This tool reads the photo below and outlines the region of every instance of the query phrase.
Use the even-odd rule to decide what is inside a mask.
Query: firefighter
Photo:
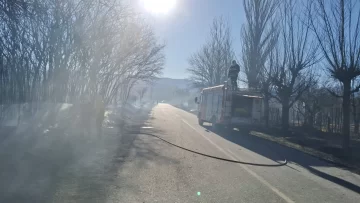
[[[238,74],[240,70],[240,68],[236,61],[234,60],[233,59],[231,67],[229,69],[228,74],[228,78],[230,78],[232,87],[232,90],[236,90],[237,88],[237,82]]]

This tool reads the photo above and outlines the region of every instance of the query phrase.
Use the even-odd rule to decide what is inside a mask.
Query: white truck
[[[199,124],[201,125],[205,122],[211,123],[214,128],[223,127],[234,127],[239,126],[245,124],[249,124],[256,123],[261,121],[262,113],[262,106],[263,100],[260,93],[254,90],[244,89],[232,90],[231,86],[226,83],[223,85],[215,86],[202,89],[200,97],[196,97],[194,102],[198,104],[198,115],[197,115]]]

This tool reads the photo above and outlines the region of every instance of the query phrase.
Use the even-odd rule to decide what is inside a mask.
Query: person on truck
[[[236,61],[234,60],[233,59],[231,67],[229,69],[228,74],[228,78],[230,78],[232,87],[232,90],[236,90],[237,88],[237,82],[238,74],[240,70],[240,68]]]

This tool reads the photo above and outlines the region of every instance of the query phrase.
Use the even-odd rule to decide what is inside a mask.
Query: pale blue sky
[[[165,50],[166,58],[166,62],[163,77],[178,78],[187,78],[188,76],[186,70],[188,66],[187,60],[190,55],[200,49],[208,37],[210,25],[214,17],[222,16],[228,21],[232,28],[232,35],[234,48],[238,57],[240,53],[240,30],[245,18],[242,4],[242,0],[177,0],[176,6],[172,11],[167,14],[148,15],[149,22],[153,24],[154,29],[160,40],[165,42],[167,46]]]

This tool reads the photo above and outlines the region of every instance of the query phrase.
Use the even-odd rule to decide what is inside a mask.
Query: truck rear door
[[[231,121],[233,124],[242,123],[251,123],[253,114],[253,98],[249,97],[242,96],[238,95],[234,95],[232,99],[231,117]]]

